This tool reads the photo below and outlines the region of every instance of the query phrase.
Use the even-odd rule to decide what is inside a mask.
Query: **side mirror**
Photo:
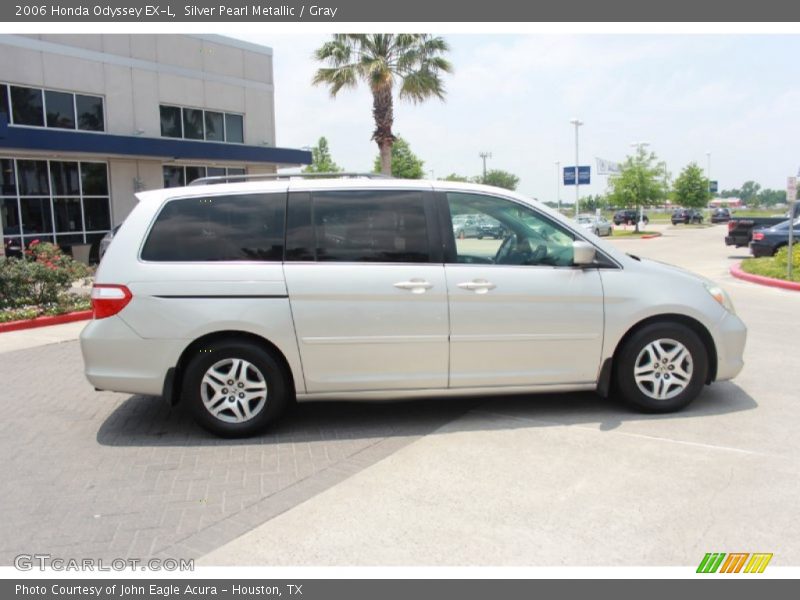
[[[596,255],[596,251],[595,247],[587,242],[580,240],[573,241],[573,264],[576,266],[589,266],[594,263]]]

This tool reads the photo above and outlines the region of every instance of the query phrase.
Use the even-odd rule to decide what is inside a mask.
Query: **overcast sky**
[[[508,170],[520,176],[519,191],[546,201],[556,199],[556,161],[574,165],[574,128],[568,121],[577,115],[585,124],[580,130],[580,163],[592,165],[592,185],[581,188],[581,195],[606,190],[606,177],[596,175],[595,157],[621,161],[632,151],[631,142],[647,141],[675,177],[691,160],[707,167],[707,152],[711,152],[711,178],[719,180],[720,190],[739,186],[750,178],[767,187],[785,189],[787,175],[795,175],[800,165],[800,35],[478,35],[456,34],[444,36],[450,45],[454,74],[446,78],[447,101],[432,100],[420,105],[395,102],[395,130],[425,162],[425,169],[440,178],[452,172],[472,176],[481,172],[480,151],[492,152],[488,167]],[[328,138],[335,162],[349,170],[371,170],[378,149],[372,140],[371,94],[363,85],[332,100],[325,88],[310,85],[316,66],[312,53],[329,35],[250,35],[243,38],[274,48],[277,143],[284,147],[313,146],[321,135]],[[575,188],[561,188],[562,200],[572,200]]]

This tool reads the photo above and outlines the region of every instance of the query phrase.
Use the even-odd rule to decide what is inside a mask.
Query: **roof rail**
[[[378,173],[338,172],[330,172],[328,173],[272,173],[216,176],[199,178],[194,180],[188,184],[189,186],[236,182],[244,182],[252,180],[271,180],[290,179],[297,178],[301,179],[330,178],[356,178],[379,179],[390,179],[393,177]]]

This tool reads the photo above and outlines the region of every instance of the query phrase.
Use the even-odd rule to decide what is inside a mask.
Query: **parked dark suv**
[[[629,225],[635,225],[639,220],[639,211],[636,209],[624,209],[616,212],[613,217],[614,224],[618,226],[622,224]],[[648,215],[642,214],[642,220],[645,224],[649,223]]]
[[[717,208],[712,211],[711,217],[711,223],[722,223],[730,221],[731,217],[731,211],[727,208]]]
[[[699,224],[703,222],[703,216],[700,211],[693,209],[676,209],[671,216],[671,221],[674,226],[680,223],[686,224],[695,223]]]

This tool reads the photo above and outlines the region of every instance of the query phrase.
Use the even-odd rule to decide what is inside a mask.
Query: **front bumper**
[[[714,335],[717,352],[717,368],[716,381],[730,380],[740,373],[744,365],[743,356],[747,333],[747,327],[738,316],[727,312],[717,326]]]

